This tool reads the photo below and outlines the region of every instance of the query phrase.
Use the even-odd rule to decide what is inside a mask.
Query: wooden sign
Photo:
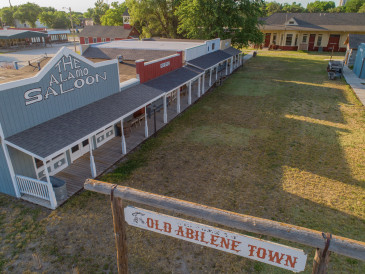
[[[307,255],[301,250],[247,236],[186,220],[134,207],[129,206],[124,209],[126,222],[130,225],[159,233],[183,240],[209,247],[234,254],[296,272],[303,271],[306,265]]]

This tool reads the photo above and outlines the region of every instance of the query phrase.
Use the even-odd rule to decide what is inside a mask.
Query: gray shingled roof
[[[322,30],[345,31],[365,31],[365,13],[275,13],[270,16],[264,20],[264,25],[261,27],[266,30]],[[284,25],[288,20],[293,18],[297,21],[298,25]]]
[[[35,37],[46,37],[49,35],[46,33],[36,31],[20,30],[8,29],[6,30],[0,30],[0,39],[21,39]]]
[[[352,49],[357,49],[358,47],[361,43],[365,43],[365,35],[355,34],[349,34],[349,48]]]
[[[213,52],[199,57],[195,59],[188,61],[187,63],[205,70],[206,69],[208,69],[213,66],[223,61],[232,57],[232,55],[220,50],[217,51]]]
[[[168,92],[177,88],[185,83],[190,80],[196,77],[203,72],[204,71],[202,71],[198,69],[193,69],[190,67],[183,67],[168,73],[145,83],[143,84],[152,88],[158,89],[165,92]]]
[[[126,29],[125,30],[123,26],[107,26],[96,25],[92,26],[85,26],[83,30],[79,33],[79,37],[92,37],[111,38],[128,38],[132,29]]]
[[[228,48],[223,50],[224,52],[231,55],[231,56],[235,56],[241,53],[241,51],[235,48],[231,47]]]
[[[87,58],[115,59],[117,56],[122,55],[125,60],[130,60],[135,61],[143,58],[146,62],[150,61],[168,56],[176,53],[171,51],[155,50],[150,50],[132,49],[110,48],[94,47],[90,46],[82,55]]]
[[[164,91],[158,90],[148,85],[140,84],[118,93],[53,119],[7,138],[8,141],[33,153],[41,157],[45,158],[92,133],[98,130],[109,123],[130,112],[152,100],[162,95]]]

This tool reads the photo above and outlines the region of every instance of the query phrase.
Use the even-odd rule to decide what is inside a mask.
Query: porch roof
[[[231,47],[228,48],[223,50],[224,52],[231,55],[231,56],[235,56],[236,55],[241,54],[241,51],[235,48]]]
[[[56,156],[55,153],[60,153],[69,147],[77,144],[81,139],[89,137],[90,135],[116,121],[120,118],[128,114],[137,110],[147,104],[156,100],[164,94],[164,91],[142,84],[135,86],[70,112],[31,128],[6,138],[7,142],[44,159]]]
[[[219,63],[232,57],[232,55],[225,52],[221,50],[217,50],[217,51],[207,54],[191,60],[186,62],[201,69],[205,70],[211,68],[211,67],[216,65]]]
[[[199,69],[188,66],[187,67],[183,67],[168,73],[145,83],[143,84],[152,88],[158,89],[162,91],[167,92],[171,91],[179,87],[189,81],[193,79],[203,73],[203,71]]]

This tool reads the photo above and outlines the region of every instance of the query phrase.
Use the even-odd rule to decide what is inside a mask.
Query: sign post
[[[126,233],[124,213],[123,208],[122,199],[113,196],[116,185],[111,192],[111,206],[113,218],[113,222],[115,237],[117,253],[118,274],[127,274],[128,272],[127,246]]]

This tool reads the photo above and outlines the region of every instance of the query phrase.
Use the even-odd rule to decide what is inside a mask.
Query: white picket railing
[[[42,199],[43,199],[50,202],[52,208],[55,209],[57,205],[57,204],[54,191],[52,185],[48,182],[35,179],[19,175],[15,175],[18,186],[19,191],[21,194],[25,194]]]

